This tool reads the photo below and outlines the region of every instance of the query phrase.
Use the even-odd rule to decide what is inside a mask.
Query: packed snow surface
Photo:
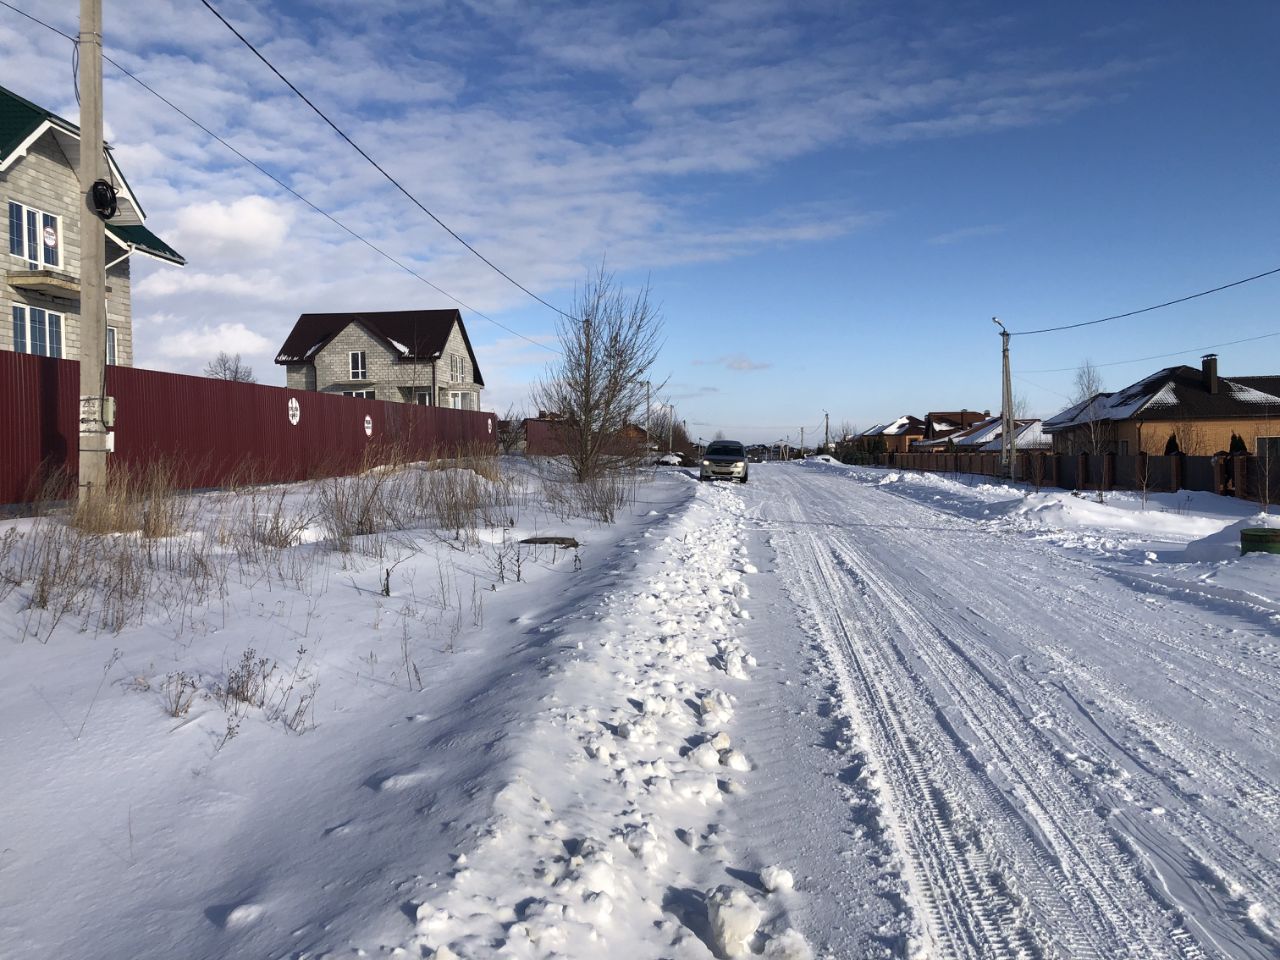
[[[1277,524],[1254,505],[1204,494],[1074,495],[959,478],[845,467],[817,457],[807,463],[757,464],[749,486],[701,484],[685,469],[648,472],[613,525],[580,519],[518,461],[506,464],[517,489],[470,528],[417,521],[353,537],[344,547],[314,512],[324,484],[190,498],[192,529],[150,542],[125,534],[55,555],[57,520],[14,520],[0,525],[0,625],[7,666],[0,679],[0,956],[216,957],[915,958],[1044,957],[1275,958],[1280,942],[1280,556],[1239,553],[1239,529]],[[129,579],[86,586],[61,614],[48,594],[83,580],[54,574],[53,556],[87,565],[108,554]],[[574,536],[578,549],[517,543],[531,533]],[[489,485],[465,470],[434,470],[432,483]]]

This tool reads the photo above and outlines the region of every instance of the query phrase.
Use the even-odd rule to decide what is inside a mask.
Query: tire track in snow
[[[1037,955],[1116,956],[1117,943],[1148,957],[1204,955],[1140,875],[1129,851],[1116,843],[1107,826],[1092,808],[1092,801],[1023,715],[1020,705],[970,652],[983,647],[973,628],[946,607],[923,596],[911,599],[928,607],[927,617],[917,613],[834,526],[823,528],[826,544],[805,523],[795,522],[785,537],[809,602],[844,613],[823,633],[845,664],[849,692],[876,722],[863,724],[877,760],[885,767],[893,805],[903,822],[903,845],[917,868],[914,887],[927,918],[930,937],[945,956]],[[990,916],[1016,914],[1028,900],[1033,905],[1020,943],[1001,933],[983,937]],[[958,841],[952,818],[955,806],[978,820],[967,826],[980,841],[980,858]],[[961,853],[954,871],[929,852],[938,848]],[[813,522],[812,508],[804,516],[790,494],[790,520]],[[978,921],[967,925],[960,905],[968,900]],[[919,771],[925,758],[943,768],[943,775]],[[945,640],[948,633],[968,638],[963,649]],[[985,885],[973,879],[985,868],[995,868]],[[964,733],[953,730],[949,714],[957,712]],[[927,671],[933,690],[914,666],[915,657]],[[922,804],[926,817],[912,815],[911,806]]]

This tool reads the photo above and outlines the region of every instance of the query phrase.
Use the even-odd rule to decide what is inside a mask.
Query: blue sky
[[[222,0],[216,4],[273,62],[440,217],[528,288],[569,309],[574,287],[602,257],[627,287],[648,281],[665,317],[665,343],[656,373],[693,434],[773,440],[830,422],[863,428],[910,412],[999,406],[999,342],[992,315],[1015,331],[1089,320],[1150,305],[1280,266],[1280,147],[1272,91],[1280,88],[1280,4],[1168,2],[1041,4],[922,2],[495,3],[401,0],[371,4]],[[135,266],[135,333],[138,365],[196,373],[220,348],[243,354],[263,382],[284,383],[272,357],[301,311],[446,307],[454,304],[352,240],[107,66],[107,133],[156,231],[189,258],[189,267]],[[105,0],[106,52],[277,176],[474,308],[536,343],[521,339],[463,309],[488,386],[486,407],[520,404],[552,355],[555,315],[491,272],[400,196],[300,103],[197,0]],[[1224,376],[1280,372],[1279,275],[1184,305],[1075,331],[1013,339],[1015,387],[1031,414],[1047,416],[1068,404],[1075,368],[1090,358],[1113,390],[1171,363],[1197,364],[1205,346],[1262,337],[1216,350]],[[70,44],[0,7],[0,84],[75,120]],[[10,0],[69,34],[77,32],[75,5],[46,0]]]

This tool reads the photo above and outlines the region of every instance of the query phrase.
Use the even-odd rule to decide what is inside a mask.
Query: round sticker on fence
[[[297,425],[300,420],[300,402],[295,398],[291,397],[288,402],[288,419],[291,425]]]
[[[373,432],[373,421],[371,415],[367,415],[364,419],[364,430],[367,436],[371,437]]]
[[[492,418],[487,418],[487,422],[488,431],[491,435],[493,431],[493,422]]]

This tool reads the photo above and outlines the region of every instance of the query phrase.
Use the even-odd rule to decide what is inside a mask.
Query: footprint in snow
[[[232,930],[239,929],[252,925],[265,913],[265,909],[262,905],[253,903],[212,905],[204,911],[207,918],[216,925],[224,929]]]

